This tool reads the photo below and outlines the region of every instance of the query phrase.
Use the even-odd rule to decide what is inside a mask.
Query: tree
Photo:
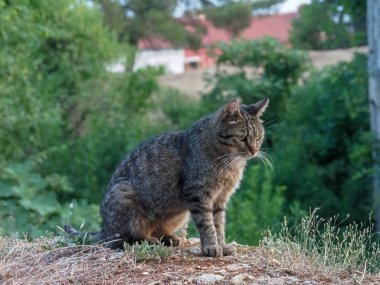
[[[349,47],[353,46],[362,45],[366,43],[365,34],[365,14],[366,8],[365,1],[357,0],[352,1],[350,0],[313,0],[309,5],[305,5],[301,8],[299,16],[293,22],[293,28],[290,35],[290,41],[294,47],[308,49],[332,49]]]
[[[282,121],[273,131],[273,139],[276,143],[272,155],[276,169],[275,184],[287,186],[286,194],[288,206],[294,201],[298,201],[305,211],[310,208],[321,207],[319,214],[325,218],[339,214],[342,219],[349,215],[348,221],[367,222],[369,213],[372,208],[371,192],[372,164],[370,145],[371,139],[369,126],[368,95],[366,56],[359,54],[350,62],[342,62],[336,65],[312,72],[303,85],[294,90],[288,103],[288,111],[281,115]]]
[[[96,0],[100,5],[103,11],[105,24],[116,32],[119,39],[132,45],[137,46],[139,39],[147,39],[151,38],[165,40],[171,43],[175,46],[183,46],[189,43],[197,43],[193,39],[194,34],[185,29],[183,25],[175,19],[173,15],[176,7],[178,5],[177,0],[167,0],[163,1],[159,0],[129,0],[125,1],[107,0]]]
[[[205,10],[207,17],[215,26],[219,28],[223,28],[229,31],[232,36],[237,37],[242,30],[249,25],[252,17],[252,9],[250,5],[246,3],[229,3],[229,4],[214,8],[210,8]]]
[[[238,37],[241,31],[245,28],[249,26],[252,18],[252,11],[258,9],[264,9],[279,3],[284,0],[259,0],[257,1],[242,1],[238,2],[228,1],[219,1],[223,4],[217,5],[210,5],[204,8],[204,11],[207,17],[216,27],[221,28],[226,30],[234,37]]]
[[[380,133],[380,2],[376,0],[368,0],[368,10],[367,14],[368,20],[368,42],[369,52],[368,63],[369,85],[369,98],[371,123],[371,127],[374,137],[373,151],[372,151],[374,162],[374,192],[376,212],[376,230],[380,232],[380,155],[379,151]]]
[[[150,96],[158,87],[155,77],[159,71],[151,69],[115,74],[107,72],[106,65],[121,57],[124,48],[103,25],[101,12],[95,7],[90,7],[85,0],[40,0],[8,1],[0,0],[0,140],[0,227],[8,233],[28,232],[30,236],[36,236],[55,229],[66,222],[69,210],[66,206],[75,199],[82,207],[76,207],[76,218],[69,221],[79,226],[85,217],[92,217],[85,225],[96,229],[100,220],[97,205],[122,154],[148,134],[148,127],[144,125],[143,118]]]
[[[198,20],[198,14],[205,13],[215,26],[228,30],[234,36],[238,36],[241,31],[250,24],[253,9],[260,9],[269,7],[284,0],[258,0],[242,1],[222,0],[214,1],[202,0],[198,1],[178,0],[129,0],[125,1],[109,0],[96,0],[100,5],[104,13],[104,20],[106,24],[118,34],[119,39],[136,46],[139,39],[156,38],[168,41],[175,46],[190,46],[194,48],[198,48],[200,44],[200,36],[205,32]],[[182,6],[185,12],[184,17],[180,22],[174,16],[174,11],[178,5]],[[189,23],[196,29],[189,30],[185,28],[184,23]]]

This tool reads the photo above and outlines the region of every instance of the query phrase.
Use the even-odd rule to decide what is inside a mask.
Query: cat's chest
[[[239,185],[243,175],[244,167],[245,165],[240,163],[236,163],[238,164],[232,166],[217,173],[214,178],[215,178],[214,185],[219,189],[224,189],[228,191],[230,190],[232,191],[236,189]]]

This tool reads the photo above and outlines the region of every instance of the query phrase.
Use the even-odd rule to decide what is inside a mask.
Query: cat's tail
[[[106,246],[111,248],[115,248],[122,247],[123,243],[121,239],[117,237],[110,237],[105,234],[103,230],[96,232],[81,232],[76,230],[76,229],[69,225],[64,225],[64,231],[68,234],[73,238],[82,244],[102,244]]]

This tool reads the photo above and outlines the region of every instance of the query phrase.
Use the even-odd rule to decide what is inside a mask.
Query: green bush
[[[293,20],[290,35],[290,43],[296,48],[321,50],[328,49],[332,49],[345,48],[362,45],[366,45],[366,1],[353,1],[349,0],[327,1],[312,0],[310,4],[303,5],[300,10],[299,15]]]
[[[285,185],[287,189],[286,196],[288,201],[298,200],[304,209],[320,207],[320,215],[327,217],[350,214],[350,220],[361,221],[365,222],[372,208],[371,137],[369,126],[369,120],[366,57],[362,55],[357,55],[352,62],[343,62],[316,72],[312,73],[305,84],[296,90],[289,103],[290,108],[281,124],[277,128],[273,137],[280,147],[275,150],[273,156],[277,171],[275,178],[276,185]]]
[[[239,190],[234,195],[228,207],[227,216],[227,229],[226,236],[231,240],[235,240],[243,244],[256,244],[262,238],[262,234],[268,227],[278,229],[283,215],[284,191],[286,190],[284,186],[277,186],[272,183],[274,174],[271,169],[266,168],[262,165],[255,164],[246,169],[245,178]]]
[[[77,203],[75,215],[70,218],[74,225],[79,226],[83,221],[83,217],[91,217],[84,228],[99,228],[98,204],[112,173],[123,153],[148,135],[154,133],[154,129],[145,127],[149,123],[144,119],[151,95],[157,90],[158,86],[155,78],[159,71],[151,69],[118,75],[107,73],[106,66],[119,59],[127,52],[127,48],[118,44],[113,35],[103,27],[102,16],[97,6],[90,7],[86,1],[67,0],[47,1],[0,1],[0,114],[2,121],[0,128],[0,225],[7,233],[27,232],[33,237],[55,229],[66,222],[69,209],[65,206],[75,199]]]
[[[218,67],[216,75],[208,81],[214,86],[209,93],[205,94],[207,99],[219,104],[233,97],[237,96],[247,103],[262,99],[264,97],[268,97],[272,100],[270,112],[277,112],[285,109],[284,103],[289,95],[293,86],[297,84],[303,73],[308,69],[310,61],[306,53],[298,50],[288,48],[273,38],[267,37],[261,40],[245,41],[235,41],[231,43],[225,43],[220,45],[221,53],[217,61]],[[232,71],[225,68],[232,68]]]

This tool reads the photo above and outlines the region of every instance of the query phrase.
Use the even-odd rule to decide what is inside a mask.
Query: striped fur
[[[252,105],[240,105],[237,100],[232,100],[224,107],[194,123],[187,131],[164,134],[142,143],[126,156],[117,168],[110,182],[101,204],[101,215],[103,222],[103,229],[98,233],[92,233],[93,238],[112,240],[111,247],[121,247],[125,241],[129,243],[144,240],[177,245],[179,240],[175,233],[182,225],[186,224],[190,214],[196,225],[200,235],[202,251],[206,256],[215,256],[230,255],[234,253],[234,248],[226,244],[224,235],[225,213],[228,200],[239,185],[247,160],[256,155],[263,141],[264,131],[260,117],[268,103],[267,99]],[[74,235],[80,234],[72,229]]]

